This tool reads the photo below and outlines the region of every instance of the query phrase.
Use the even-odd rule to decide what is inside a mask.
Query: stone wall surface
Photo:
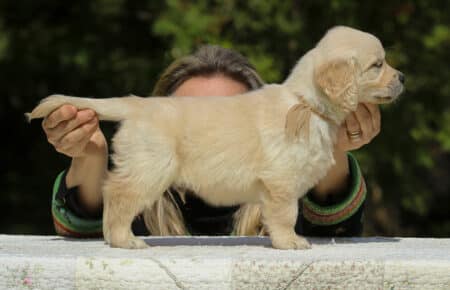
[[[152,247],[144,250],[134,250],[112,249],[101,240],[91,239],[70,239],[57,236],[34,236],[0,235],[0,289],[209,289],[397,289],[450,289],[450,239],[388,238],[379,237],[369,238],[311,238],[312,250],[277,250],[270,247],[270,240],[265,237],[145,237],[146,242]]]

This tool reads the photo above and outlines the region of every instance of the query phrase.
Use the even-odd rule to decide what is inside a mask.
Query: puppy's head
[[[347,110],[352,111],[356,110],[357,104],[361,102],[380,104],[392,102],[398,97],[403,90],[404,75],[387,64],[385,57],[385,52],[380,42],[375,36],[361,31],[346,27],[337,27],[330,30],[322,39],[315,48],[317,55],[314,66],[314,79],[316,84],[323,93],[329,98],[331,102]]]

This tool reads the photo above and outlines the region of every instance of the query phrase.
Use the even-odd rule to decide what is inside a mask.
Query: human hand
[[[106,140],[99,127],[99,120],[94,111],[89,109],[79,110],[75,107],[71,105],[62,105],[43,120],[42,125],[44,131],[50,144],[52,144],[57,152],[64,154],[70,157],[79,157],[96,154],[105,154],[107,147]]]
[[[369,143],[379,134],[381,126],[381,117],[378,105],[366,103],[359,103],[357,109],[357,110],[349,115],[339,129],[337,141],[335,149],[344,152],[358,149]]]
[[[371,142],[380,131],[381,123],[381,118],[378,106],[373,104],[363,103],[358,105],[357,110],[349,115],[339,129],[337,141],[334,153],[335,165],[328,171],[326,176],[318,183],[314,189],[313,194],[317,200],[326,200],[330,195],[342,193],[348,185],[349,176],[350,172],[348,159],[346,151],[356,150]]]

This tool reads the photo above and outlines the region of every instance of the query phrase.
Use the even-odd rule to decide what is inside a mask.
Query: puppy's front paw
[[[273,247],[279,249],[310,249],[311,247],[310,243],[303,237],[296,235],[298,234],[292,233],[294,234],[289,234],[279,235],[271,237]]]
[[[144,249],[149,247],[149,246],[146,242],[139,238],[135,237],[124,240],[120,241],[121,242],[116,241],[112,241],[110,242],[110,246],[114,248],[134,249]]]
[[[111,243],[110,234],[109,230],[107,230],[103,229],[103,237],[106,244],[110,244]]]
[[[149,247],[150,246],[146,244],[146,242],[139,238],[135,238],[130,241],[131,246],[130,249],[144,249]]]

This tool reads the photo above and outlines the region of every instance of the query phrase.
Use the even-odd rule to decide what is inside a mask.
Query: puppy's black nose
[[[398,77],[400,82],[403,84],[405,83],[405,77],[403,73],[399,72],[398,73]]]

